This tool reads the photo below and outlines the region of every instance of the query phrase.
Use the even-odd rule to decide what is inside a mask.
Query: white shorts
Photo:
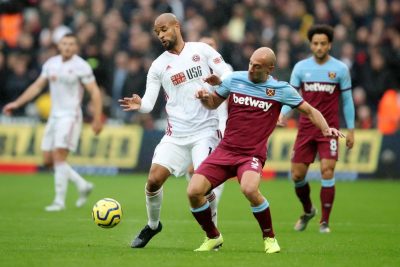
[[[193,164],[195,170],[201,163],[215,148],[221,140],[221,132],[216,130],[214,131],[206,132],[198,135],[187,137],[178,137],[164,136],[155,149],[152,162],[160,165],[168,169],[170,173],[177,177],[184,175],[187,171],[190,164]]]
[[[51,117],[47,123],[44,132],[41,149],[44,151],[51,151],[57,148],[63,148],[67,149],[72,152],[76,150],[81,132],[82,124],[82,120],[80,116],[79,117],[75,116],[76,117],[61,117],[57,118]]]

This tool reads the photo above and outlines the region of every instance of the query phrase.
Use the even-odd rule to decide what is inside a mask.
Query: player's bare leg
[[[260,174],[254,171],[245,171],[242,176],[240,183],[241,191],[250,202],[252,211],[254,216],[258,222],[262,232],[262,236],[264,240],[264,248],[266,253],[276,253],[280,251],[280,247],[275,237],[272,225],[272,220],[268,201],[264,197],[259,190]]]
[[[215,225],[217,226],[218,219],[218,205],[223,192],[224,184],[222,184],[212,190],[206,197],[210,204],[210,206],[212,213],[212,219]],[[185,175],[188,182],[190,180],[194,173],[194,169],[192,164],[191,166],[189,166],[188,170]]]
[[[303,209],[303,213],[297,221],[294,227],[295,231],[304,231],[306,228],[308,223],[315,215],[317,211],[313,206],[310,195],[310,187],[308,182],[305,178],[307,172],[310,164],[300,163],[292,163],[291,172],[291,177],[294,182],[295,186],[295,191],[298,198],[302,204]]]
[[[48,168],[49,170],[53,168],[54,163],[53,160],[53,156],[52,151],[43,151],[43,163],[44,167]]]
[[[217,210],[219,201],[221,197],[224,186],[224,184],[222,184],[212,190],[206,197],[209,203],[210,203],[210,207],[212,212],[212,219],[215,225],[217,226],[217,220],[218,214]],[[190,180],[194,173],[194,169],[193,165],[190,165],[185,175],[187,181],[191,181]]]
[[[211,210],[210,205],[205,195],[211,188],[211,183],[207,180],[205,176],[199,174],[195,174],[190,181],[187,191],[188,196],[191,207],[192,214],[205,232],[206,234],[206,238],[202,245],[194,251],[209,251],[217,249],[223,245],[223,239],[221,234],[216,227],[212,220],[212,214]]]
[[[333,205],[335,194],[335,184],[334,171],[336,163],[336,160],[332,159],[321,159],[321,174],[322,178],[321,183],[321,189],[320,194],[321,206],[320,233],[330,233],[329,223],[329,219]]]
[[[163,198],[163,185],[170,175],[171,174],[168,169],[160,165],[152,163],[146,185],[145,190],[146,200],[146,204],[148,219],[148,223],[140,232],[135,238],[132,242],[131,247],[134,248],[141,248],[145,247],[152,237],[158,233],[162,230],[162,225],[160,219],[161,206]]]

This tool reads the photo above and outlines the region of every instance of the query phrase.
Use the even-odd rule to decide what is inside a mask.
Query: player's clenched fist
[[[123,99],[119,99],[118,101],[120,104],[124,111],[128,111],[137,110],[141,107],[141,99],[137,94],[133,94],[132,97],[124,97]]]

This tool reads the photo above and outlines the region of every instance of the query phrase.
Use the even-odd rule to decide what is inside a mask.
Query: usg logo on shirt
[[[170,78],[172,82],[175,86],[183,83],[189,80],[191,80],[202,76],[202,71],[201,66],[197,66],[193,67],[184,71],[185,72],[180,72],[171,76],[171,78]]]
[[[242,97],[235,94],[233,94],[233,102],[236,103],[247,106],[256,107],[260,108],[261,109],[265,112],[269,110],[271,107],[272,105],[273,104],[266,101],[263,101],[258,99],[254,99],[250,96]]]

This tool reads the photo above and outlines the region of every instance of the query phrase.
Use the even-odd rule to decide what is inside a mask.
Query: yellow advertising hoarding
[[[339,141],[339,160],[336,166],[336,171],[352,171],[362,173],[371,173],[375,172],[377,168],[382,140],[382,136],[380,132],[376,130],[355,130],[355,142],[354,147],[350,150],[347,149],[345,145],[345,138],[341,138]],[[288,171],[290,168],[290,159],[293,146],[297,133],[297,129],[291,129],[277,128],[269,139],[269,149],[267,162],[265,167],[277,171]],[[319,164],[310,164],[310,170],[319,170]],[[315,163],[319,162],[317,159]]]
[[[99,136],[95,137],[89,125],[85,125],[82,134],[78,150],[69,157],[69,162],[74,165],[107,167],[130,168],[136,168],[143,139],[143,129],[139,126],[113,126],[107,125]],[[25,125],[12,124],[8,125],[0,125],[0,164],[4,163],[23,164],[32,164],[41,165],[42,159],[40,147],[42,135],[44,130],[44,124],[32,125]],[[339,159],[336,169],[338,171],[347,171],[363,173],[371,173],[376,172],[382,139],[382,135],[377,130],[357,130],[355,133],[355,144],[352,150],[347,150],[345,146],[345,138],[340,139],[339,146]],[[269,146],[268,159],[266,163],[266,168],[270,170],[285,172],[290,169],[290,158],[297,131],[296,129],[290,129],[278,128],[274,132],[269,141]],[[319,170],[319,164],[312,164],[310,170]]]
[[[98,137],[94,135],[89,125],[84,125],[79,146],[76,152],[70,155],[68,161],[74,165],[85,165],[106,167],[107,166],[113,166],[121,168],[135,168],[138,161],[142,139],[143,129],[139,126],[106,126]],[[44,129],[44,124],[30,125],[9,124],[0,126],[0,163],[29,164],[35,164],[40,165],[42,162],[41,141]]]

